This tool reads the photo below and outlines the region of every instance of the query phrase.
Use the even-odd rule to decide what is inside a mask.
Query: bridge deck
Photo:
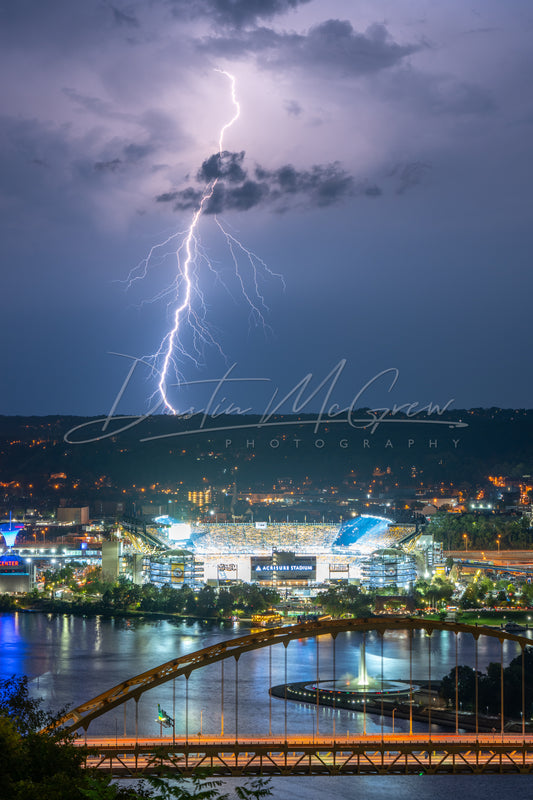
[[[86,739],[91,752],[87,760],[87,767],[97,767],[116,776],[140,776],[166,769],[187,776],[192,775],[198,769],[207,769],[217,776],[267,775],[421,774],[533,773],[533,736],[478,734],[463,735],[440,734],[428,738],[427,734],[396,734],[383,736],[347,737],[291,737],[286,741],[279,737],[257,737],[235,741],[227,737],[190,737],[188,741],[183,738],[134,739],[130,738]]]

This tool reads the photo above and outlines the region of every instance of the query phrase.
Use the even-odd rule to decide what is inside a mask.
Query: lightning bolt
[[[179,414],[169,399],[168,390],[172,372],[176,377],[178,387],[182,380],[179,367],[180,361],[191,360],[195,366],[199,366],[203,349],[207,345],[214,347],[224,356],[221,345],[212,334],[206,321],[207,309],[201,286],[205,269],[228,289],[201,243],[198,231],[200,221],[220,179],[218,176],[205,184],[197,207],[187,230],[173,232],[163,241],[153,246],[143,260],[131,271],[126,282],[129,288],[137,281],[143,281],[151,269],[160,265],[168,256],[170,246],[176,247],[172,252],[176,260],[176,275],[171,285],[154,297],[152,301],[168,296],[172,298],[169,302],[172,324],[156,352],[151,357],[154,373],[158,375],[157,389],[166,413]],[[230,255],[236,281],[241,295],[250,309],[249,320],[251,325],[268,328],[264,317],[268,310],[261,288],[261,280],[276,278],[285,286],[282,276],[272,271],[265,262],[231,233],[215,214],[214,221],[222,236]],[[240,117],[241,109],[236,93],[236,80],[232,73],[216,68],[216,72],[226,77],[230,81],[231,99],[234,109],[233,117],[221,127],[218,140],[218,153],[221,164],[224,151],[224,136]],[[184,342],[184,331],[191,333],[192,345],[187,348]],[[245,274],[242,269],[242,261],[248,266]]]

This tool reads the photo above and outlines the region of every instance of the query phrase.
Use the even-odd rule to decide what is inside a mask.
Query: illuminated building
[[[61,507],[57,509],[56,518],[58,522],[73,524],[87,524],[89,521],[89,509],[88,505],[83,507]]]
[[[188,499],[194,506],[202,507],[211,503],[212,496],[212,492],[210,488],[196,491],[188,491]]]
[[[201,524],[192,529],[190,549],[204,562],[205,580],[213,585],[239,580],[245,582],[260,580],[264,582],[272,579],[272,570],[266,570],[265,575],[256,567],[269,564],[283,552],[293,553],[301,562],[302,567],[306,559],[313,559],[314,569],[292,571],[294,579],[306,584],[355,580],[360,578],[360,567],[362,558],[379,549],[398,546],[402,541],[417,536],[416,527],[392,524],[390,519],[365,515],[355,518],[342,525],[330,523],[278,523],[256,522]],[[291,570],[279,570],[279,575],[274,575],[274,581],[284,579]]]
[[[394,586],[408,590],[414,583],[416,579],[416,566],[414,557],[396,548],[375,551],[371,556],[363,561],[361,567],[361,584],[365,589],[374,590]]]
[[[122,546],[122,542],[115,540],[105,541],[102,544],[102,575],[105,580],[116,580],[119,575],[121,566]]]
[[[0,593],[11,593],[28,592],[32,589],[34,582],[34,569],[30,560],[21,558],[9,551],[0,558]]]
[[[182,551],[170,551],[166,553],[150,556],[148,571],[148,581],[160,588],[165,585],[169,585],[178,590],[183,584],[195,587],[202,583],[204,579],[203,563],[195,560],[193,554]]]

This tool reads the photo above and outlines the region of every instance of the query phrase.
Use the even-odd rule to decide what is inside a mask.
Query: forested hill
[[[61,416],[53,417],[0,417],[0,479],[4,482],[16,480],[38,480],[40,476],[61,473],[89,484],[105,475],[109,485],[121,486],[180,483],[195,485],[204,478],[212,484],[228,482],[231,471],[238,471],[240,485],[269,486],[280,477],[289,476],[296,482],[308,477],[314,483],[340,484],[350,473],[365,481],[376,470],[389,471],[403,486],[417,476],[426,483],[443,481],[458,484],[486,480],[488,475],[499,474],[517,478],[533,472],[533,411],[490,409],[457,410],[411,420],[400,414],[387,416],[378,426],[370,412],[358,409],[356,427],[342,418],[324,421],[317,428],[311,415],[274,417],[263,424],[258,416],[225,415],[216,418],[159,416],[136,420],[115,416],[105,428],[102,419]]]

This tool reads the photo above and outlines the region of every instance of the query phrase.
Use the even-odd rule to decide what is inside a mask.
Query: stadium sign
[[[251,562],[251,572],[252,578],[259,581],[286,580],[315,580],[316,576],[316,556],[297,556],[292,552],[278,552],[274,553],[272,557],[252,557]]]
[[[298,564],[286,565],[272,565],[263,566],[259,565],[255,567],[255,571],[311,571],[315,568],[312,564],[306,565]]]

